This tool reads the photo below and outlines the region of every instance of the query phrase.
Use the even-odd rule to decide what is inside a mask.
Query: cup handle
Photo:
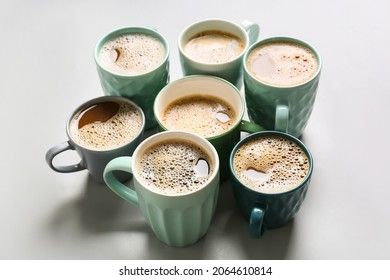
[[[107,164],[103,173],[103,177],[105,182],[110,189],[120,197],[128,202],[133,204],[138,207],[139,203],[138,201],[138,197],[137,193],[133,190],[129,188],[118,180],[115,176],[113,172],[116,171],[123,171],[132,174],[132,157],[122,156],[123,157],[118,157],[112,160]]]
[[[249,229],[250,236],[254,238],[260,238],[263,234],[265,230],[265,225],[264,227],[263,221],[265,213],[266,212],[262,209],[256,207],[254,208],[253,208],[250,216]]]
[[[62,173],[69,173],[79,171],[86,169],[86,168],[81,160],[79,163],[73,165],[63,166],[55,166],[53,163],[54,158],[59,154],[68,150],[75,150],[74,146],[68,141],[67,141],[53,147],[47,151],[46,156],[46,161],[49,166],[55,171]]]
[[[245,120],[241,120],[240,126],[240,130],[245,132],[252,133],[253,133],[266,130],[267,129],[262,126],[253,122],[250,122]]]
[[[289,112],[289,108],[287,105],[279,104],[276,106],[275,119],[275,130],[287,133],[288,131],[288,124]]]
[[[241,26],[245,29],[249,36],[249,45],[250,45],[257,41],[257,38],[258,40],[260,30],[259,25],[250,21],[249,21],[246,20],[241,23]]]

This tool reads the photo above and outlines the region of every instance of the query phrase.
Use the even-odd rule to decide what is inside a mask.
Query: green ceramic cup
[[[217,203],[219,190],[219,159],[216,150],[209,142],[197,135],[185,132],[175,131],[161,132],[148,138],[141,143],[134,152],[132,157],[120,157],[109,162],[104,171],[104,178],[106,183],[111,190],[128,202],[138,207],[158,239],[171,246],[182,247],[190,245],[195,243],[206,234],[215,211]],[[201,148],[208,154],[211,162],[212,170],[208,179],[200,188],[183,194],[168,194],[158,191],[146,183],[138,171],[139,167],[139,162],[138,160],[149,147],[164,142],[173,142],[183,140]],[[118,181],[113,172],[120,170],[133,174],[134,186],[134,191]]]
[[[102,37],[98,42],[95,48],[95,54],[94,56],[100,81],[105,95],[122,96],[130,99],[139,105],[144,112],[146,120],[145,130],[156,126],[156,122],[153,115],[153,105],[154,99],[157,94],[169,81],[169,46],[167,40],[158,32],[154,28],[140,27],[125,27],[113,31]],[[164,57],[157,67],[145,73],[128,75],[116,73],[110,70],[102,64],[99,58],[99,53],[103,45],[108,41],[125,34],[131,34],[133,33],[139,33],[151,36],[159,40],[163,45],[165,49],[165,53]]]
[[[244,72],[244,79],[245,97],[249,119],[261,125],[270,130],[274,130],[286,132],[296,137],[300,137],[306,126],[312,112],[319,84],[322,61],[319,53],[314,47],[303,41],[297,39],[286,37],[274,37],[259,41],[252,45],[247,51],[244,56],[243,64]],[[314,75],[310,79],[305,82],[291,86],[278,86],[265,83],[257,79],[251,72],[248,66],[248,58],[254,49],[271,42],[288,42],[304,46],[313,52],[318,63],[318,68]]]
[[[286,133],[275,131],[261,131],[263,132],[254,133],[243,139],[236,145],[231,153],[229,163],[234,197],[243,215],[249,221],[249,232],[252,237],[256,238],[260,238],[266,230],[281,227],[293,219],[298,212],[306,196],[309,186],[313,170],[313,158],[308,148],[298,139]],[[252,188],[238,178],[233,163],[237,150],[245,144],[254,139],[268,139],[271,137],[279,137],[296,144],[307,157],[308,161],[308,168],[307,173],[301,182],[291,189],[280,192],[265,192],[258,189]],[[273,176],[278,176],[278,170],[274,168]],[[269,157],[274,155],[269,154],[263,156]]]
[[[217,76],[227,80],[240,89],[242,85],[242,60],[245,52],[248,47],[257,40],[259,33],[259,28],[258,24],[248,21],[244,21],[240,24],[235,23],[224,19],[206,19],[194,23],[185,28],[179,37],[178,44],[180,61],[183,73],[184,76],[191,75],[201,74]],[[233,59],[222,63],[206,63],[195,60],[185,52],[185,46],[188,41],[196,35],[207,30],[221,31],[220,32],[232,34],[240,38],[244,45],[242,53]]]
[[[220,99],[233,107],[232,108],[236,115],[235,122],[231,125],[229,129],[213,136],[204,136],[207,140],[211,142],[216,149],[218,153],[220,160],[221,181],[228,179],[230,175],[229,170],[229,155],[235,144],[240,140],[241,132],[251,133],[264,130],[262,126],[243,120],[245,109],[245,102],[243,96],[236,87],[224,79],[217,77],[205,75],[194,75],[184,77],[170,83],[160,91],[155,100],[154,107],[154,114],[159,126],[160,131],[164,131],[174,129],[180,129],[195,133],[191,128],[170,128],[164,123],[163,119],[164,113],[171,103],[179,99],[197,94]],[[188,121],[195,122],[196,118]]]

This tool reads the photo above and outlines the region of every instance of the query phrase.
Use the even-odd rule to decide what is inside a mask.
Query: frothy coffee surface
[[[207,137],[218,135],[230,129],[236,122],[236,114],[231,106],[222,100],[218,98],[211,96],[199,94],[195,94],[177,100],[168,105],[162,118],[163,125],[171,130],[181,130],[198,134]]]
[[[233,165],[234,171],[238,179],[246,186],[257,191],[268,193],[277,193],[289,191],[299,186],[305,179],[309,171],[309,160],[305,153],[298,145],[291,141],[280,137],[261,137],[250,140],[239,148],[233,158]]]
[[[249,71],[259,80],[265,83],[278,86],[291,86],[303,83],[313,77],[318,68],[318,62],[313,51],[301,45],[288,42],[271,42],[266,44],[259,46],[252,51],[248,57],[247,64]]]
[[[109,70],[117,74],[124,75],[136,75],[145,73],[154,69],[163,61],[165,54],[164,44],[157,39],[149,35],[140,33],[132,33],[123,35],[106,42],[102,47],[99,54],[99,60],[102,65]]]
[[[182,140],[167,140],[156,144],[145,151],[138,160],[138,171],[137,171],[146,185],[158,192],[168,194],[182,194],[194,191],[200,188],[209,180],[214,168],[211,164],[210,158],[206,152],[196,144]]]
[[[223,63],[234,59],[240,55],[243,51],[245,47],[244,42],[238,37],[232,34],[225,33],[215,30],[210,30],[198,34],[191,39],[184,47],[184,51],[188,56],[197,61],[203,63]]]
[[[132,105],[124,102],[110,102],[112,101],[98,103],[76,114],[71,120],[69,130],[73,140],[80,145],[86,148],[94,150],[109,150],[123,145],[133,140],[140,131],[142,126],[142,116],[139,110]]]

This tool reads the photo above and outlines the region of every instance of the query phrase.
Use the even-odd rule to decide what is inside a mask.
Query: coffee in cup
[[[270,42],[253,49],[247,59],[247,65],[250,72],[259,80],[270,85],[281,86],[294,86],[306,82],[314,76],[318,68],[318,61],[313,51],[309,48],[301,44],[295,42],[283,41],[276,41],[274,42]]]
[[[204,137],[212,137],[223,133],[231,129],[237,121],[237,115],[233,106],[226,101],[214,96],[205,94],[194,94],[176,100],[169,104],[165,110],[162,120],[163,125],[170,130],[181,130],[196,133],[201,135]]]
[[[248,116],[250,120],[263,126],[269,130],[275,130],[287,133],[296,137],[301,136],[308,122],[313,109],[319,84],[322,62],[321,57],[317,50],[309,44],[301,40],[295,38],[283,37],[271,37],[257,42],[251,45],[245,53],[243,66],[244,72],[244,80],[245,96]]]
[[[230,175],[229,168],[229,155],[235,144],[240,140],[241,132],[246,132],[251,133],[264,130],[264,128],[254,123],[243,120],[245,109],[245,101],[239,90],[232,84],[222,78],[206,75],[191,75],[179,79],[170,83],[161,90],[157,96],[154,103],[154,115],[159,125],[159,129],[163,131],[168,130],[179,130],[197,134],[209,140],[217,150],[220,160],[221,181],[227,180]]]
[[[117,37],[112,38],[104,43],[99,51],[98,59],[103,67],[119,75],[139,75],[150,71],[158,67],[164,59],[166,51],[162,42],[155,37],[144,33],[129,33],[120,35]]]
[[[132,141],[142,128],[143,121],[141,111],[133,105],[134,104],[118,100],[120,101],[103,101],[92,105],[77,112],[71,119],[69,129],[71,138],[80,145],[91,150],[106,150],[113,149]]]
[[[186,140],[166,140],[149,147],[137,159],[136,168],[135,172],[139,175],[141,183],[157,192],[167,194],[185,194],[196,190],[202,187],[209,179],[215,168],[212,164],[210,157],[202,147],[196,144]]]
[[[183,76],[198,75],[200,74],[220,77],[230,82],[238,88],[241,88],[242,82],[242,60],[245,52],[249,46],[257,40],[259,33],[259,25],[249,21],[244,21],[239,24],[227,20],[226,19],[207,19],[196,22],[190,25],[183,30],[178,40],[179,54]]]
[[[188,57],[196,61],[203,63],[223,63],[227,62],[236,58],[241,54],[242,54],[245,48],[245,44],[241,38],[233,34],[228,33],[218,30],[205,30],[195,35],[186,43],[184,47],[184,51]]]
[[[145,129],[149,129],[156,126],[152,108],[154,100],[159,91],[169,82],[169,48],[168,41],[156,29],[147,27],[126,27],[114,30],[101,38],[96,45],[94,56],[95,61],[102,88],[105,94],[109,96],[121,96],[130,99],[140,106],[145,115]]]
[[[167,131],[152,135],[140,143],[131,157],[126,156],[113,159],[107,165],[104,171],[104,179],[108,187],[119,196],[139,209],[158,239],[171,246],[184,247],[195,243],[207,233],[218,202],[219,184],[219,158],[216,150],[207,140],[197,134],[180,131]],[[134,187],[130,188],[118,180],[115,174],[118,170],[133,174]]]
[[[254,138],[238,148],[234,155],[233,162],[234,175],[247,187],[263,193],[280,193],[292,190],[301,184],[307,175],[310,169],[308,157],[302,149],[295,143],[283,137],[277,136],[264,137]]]
[[[298,212],[306,196],[310,183],[313,170],[313,159],[309,150],[300,140],[286,133],[275,131],[262,131],[250,135],[242,139],[234,148],[230,155],[229,163],[233,193],[236,201],[243,215],[249,221],[249,232],[251,236],[257,238],[261,237],[265,230],[281,227],[293,219]]]
[[[74,110],[67,120],[66,129],[68,140],[49,149],[46,154],[46,162],[52,170],[62,173],[67,173],[79,171],[87,169],[95,181],[103,184],[103,171],[107,163],[114,158],[121,156],[131,156],[133,152],[142,139],[145,126],[145,118],[142,109],[132,101],[122,97],[116,96],[102,96],[90,100],[84,103]],[[72,165],[58,165],[53,163],[56,156],[68,150],[75,150],[78,154],[80,158],[80,162]],[[125,181],[130,178],[130,174],[122,172],[116,172],[120,181]]]

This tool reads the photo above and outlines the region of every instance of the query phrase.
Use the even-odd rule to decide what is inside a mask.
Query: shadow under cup
[[[274,131],[263,131],[251,135],[241,140],[234,148],[230,156],[230,163],[231,180],[233,187],[233,193],[236,201],[245,219],[249,221],[249,232],[252,237],[257,238],[261,237],[265,230],[281,227],[293,219],[298,212],[305,198],[310,182],[313,170],[313,159],[311,154],[307,147],[298,139],[288,134]],[[307,158],[308,164],[307,172],[303,180],[293,187],[288,190],[277,192],[267,192],[251,187],[238,178],[235,169],[236,168],[233,162],[239,149],[252,140],[273,139],[271,138],[282,139],[293,144],[294,147],[298,147],[298,151],[303,152]],[[262,161],[259,157],[257,160]],[[251,157],[247,154],[247,158]]]

